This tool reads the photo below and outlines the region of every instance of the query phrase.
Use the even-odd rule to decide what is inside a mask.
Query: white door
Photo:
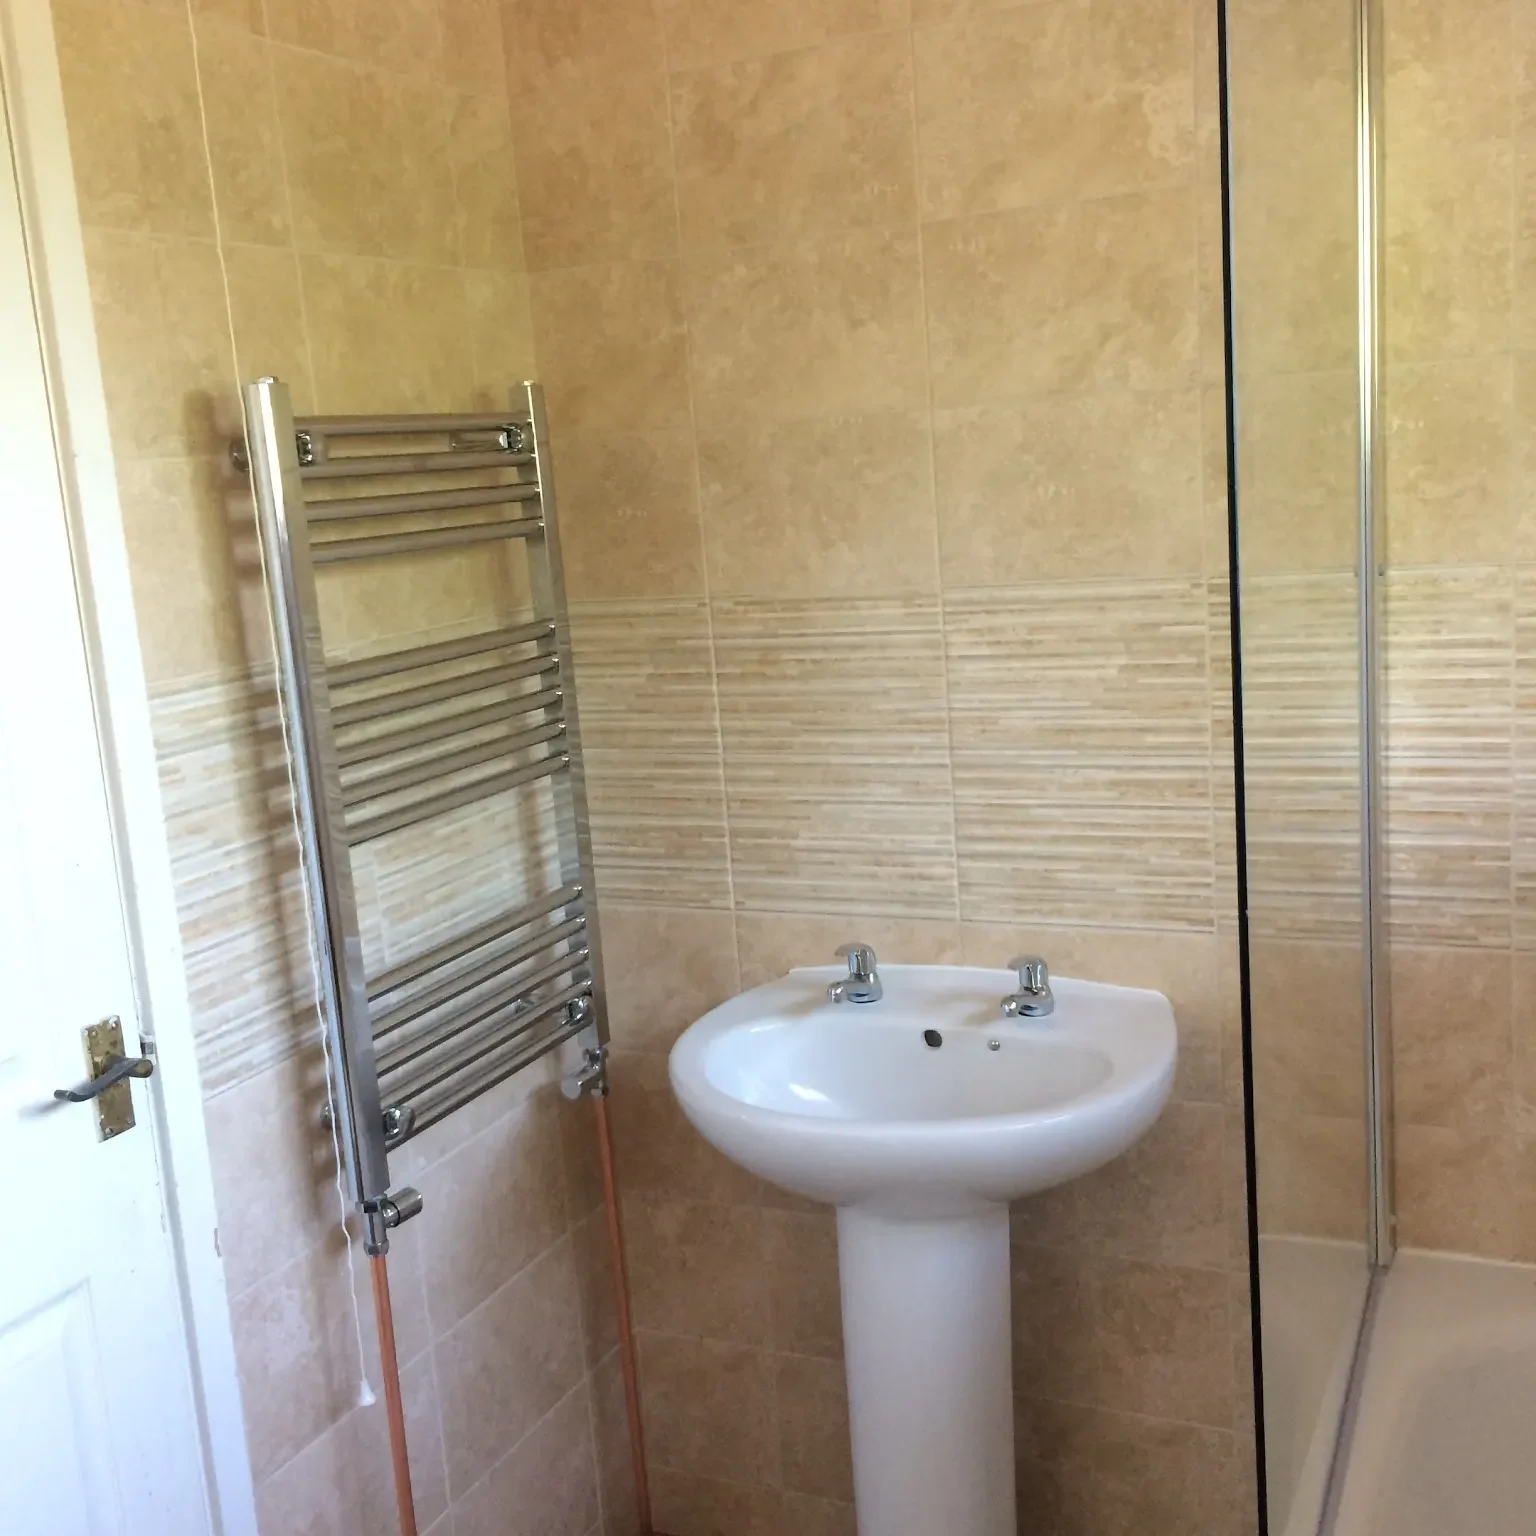
[[[57,1102],[52,1091],[85,1078],[82,1029],[113,1014],[121,1017],[129,1053],[141,1049],[109,808],[8,138],[0,113],[0,1533],[20,1536],[196,1536],[210,1528],[181,1294],[157,1162],[153,1082],[131,1084],[137,1128],[99,1141],[94,1104]]]

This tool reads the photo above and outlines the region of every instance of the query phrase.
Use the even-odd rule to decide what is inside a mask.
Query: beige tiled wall
[[[1523,0],[1438,5],[1388,0],[1385,18],[1385,412],[1387,427],[1387,797],[1392,996],[1396,1060],[1399,1236],[1407,1244],[1536,1261],[1536,1077],[1536,981],[1531,869],[1532,695],[1531,454],[1533,411],[1533,170],[1536,166],[1536,9]]]
[[[1146,1146],[1091,1181],[1020,1210],[1015,1235],[1021,1509],[1028,1528],[1233,1536],[1252,1529],[1246,1280],[1233,900],[1223,498],[1221,372],[1213,16],[1193,0],[972,2],[946,0],[509,0],[509,76],[535,338],[557,441],[617,1053],[615,1101],[658,1528],[678,1536],[852,1531],[832,1216],[743,1175],[687,1129],[667,1089],[665,1051],[685,1024],[726,995],[862,936],[887,960],[1005,961],[1038,947],[1059,972],[1164,987],[1178,1007],[1183,1050],[1176,1100]]]
[[[361,1536],[394,1527],[382,1409],[358,1406],[361,1367],[378,1387],[366,1275],[348,1266],[332,1152],[316,1121],[323,1091],[281,772],[275,773],[259,585],[249,564],[249,514],[224,466],[241,380],[271,371],[291,383],[298,410],[379,411],[489,406],[534,369],[499,8],[494,0],[162,0],[56,0],[53,5],[134,586],[150,680],[212,1144],[224,1255],[263,1536]],[[426,1193],[426,1214],[395,1237],[391,1266],[420,1525],[425,1532],[499,1536],[515,1508],[562,1536],[634,1529],[587,1110],[567,1105],[537,1073],[493,1093],[395,1155],[393,1173]],[[357,871],[370,952],[395,958],[427,942],[429,918],[517,888],[545,854],[521,806],[506,805],[372,846]],[[350,652],[515,610],[524,587],[512,570],[455,555],[326,584],[327,639]]]

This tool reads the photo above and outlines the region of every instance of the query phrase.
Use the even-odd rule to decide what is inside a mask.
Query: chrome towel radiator
[[[585,1064],[569,1080],[574,1091],[603,1091],[607,1027],[580,743],[542,391],[530,381],[505,413],[293,418],[287,386],[269,377],[245,386],[246,441],[235,450],[250,472],[256,501],[331,1077],[331,1106],[347,1179],[371,1255],[388,1250],[387,1231],[421,1207],[414,1190],[390,1191],[388,1152],[568,1040],[579,1040]],[[559,872],[544,892],[373,977],[366,974],[350,850],[487,797],[549,781]],[[359,660],[329,661],[321,632],[315,567],[465,547],[503,549],[507,540],[525,541],[529,586],[528,621]]]

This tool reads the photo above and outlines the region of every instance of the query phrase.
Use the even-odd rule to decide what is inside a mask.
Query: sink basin
[[[798,1194],[839,1206],[859,1204],[908,1215],[956,1214],[1027,1195],[1079,1176],[1118,1155],[1146,1133],[1166,1102],[1175,1062],[1176,1035],[1172,1009],[1162,994],[1058,978],[1055,1013],[1040,1019],[1003,1019],[998,1002],[1017,985],[1012,972],[970,967],[890,966],[881,969],[886,994],[879,1003],[833,1005],[826,986],[847,972],[836,968],[801,969],[726,1002],[698,1021],[678,1041],[670,1057],[673,1090],[692,1123],[716,1148],[755,1173]],[[936,1029],[943,1044],[924,1041]]]
[[[1018,986],[1013,971],[970,967],[882,966],[883,998],[868,1004],[829,1002],[827,985],[848,975],[842,967],[799,969],[726,1002],[693,1024],[674,1045],[669,1066],[673,1091],[694,1127],[723,1154],[780,1187],[836,1206],[858,1536],[1016,1536],[1008,1202],[1081,1176],[1127,1150],[1156,1122],[1171,1089],[1178,1041],[1172,1008],[1160,993],[1064,979],[1054,981],[1055,1011],[1043,1018],[1004,1018],[999,1003]]]

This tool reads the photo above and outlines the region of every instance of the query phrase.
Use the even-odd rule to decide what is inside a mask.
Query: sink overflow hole
[[[938,1049],[943,1043],[943,1038],[940,1032],[934,1029],[926,1029],[923,1035],[925,1043],[931,1048]]]
[[[999,1039],[988,1039],[988,1050],[995,1052],[1000,1050],[1001,1042]]]

